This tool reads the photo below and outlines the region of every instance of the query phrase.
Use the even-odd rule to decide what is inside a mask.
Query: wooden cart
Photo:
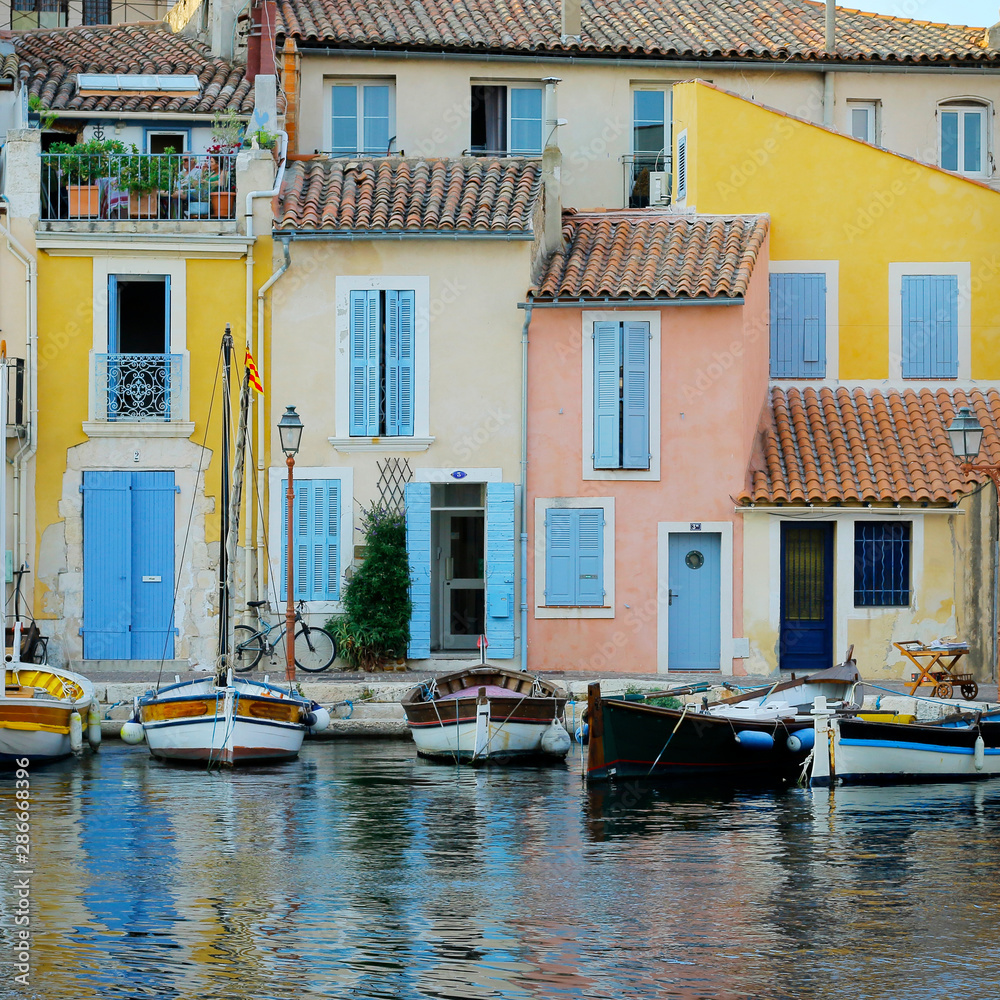
[[[913,696],[922,685],[931,685],[934,689],[933,694],[940,698],[952,698],[954,687],[958,686],[965,700],[974,700],[978,695],[978,686],[972,674],[960,672],[957,666],[962,657],[970,651],[966,643],[951,643],[939,645],[928,645],[914,640],[892,643],[918,670],[910,686],[909,694]]]

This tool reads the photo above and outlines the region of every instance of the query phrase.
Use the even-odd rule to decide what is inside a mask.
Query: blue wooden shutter
[[[615,322],[595,322],[593,330],[594,350],[594,445],[593,460],[595,469],[620,467],[620,441],[621,433],[620,410],[621,395],[620,390],[621,348],[620,324]]]
[[[826,372],[826,280],[823,274],[784,273],[770,275],[771,346],[770,351],[770,370],[772,378],[823,378]]]
[[[958,296],[957,277],[953,275],[905,275],[902,279],[902,377],[907,378],[955,378],[958,374]]]
[[[175,484],[173,472],[134,472],[131,476],[131,658],[147,660],[172,659],[174,654],[174,607]]]
[[[294,599],[310,601],[339,601],[340,565],[340,480],[295,480],[294,519],[293,529],[295,588]],[[287,600],[287,478],[281,480],[282,512],[282,538],[281,601]]]
[[[515,543],[515,490],[514,483],[487,483],[486,492],[486,627],[490,658],[507,660],[515,655],[514,614]]]
[[[83,566],[83,655],[85,659],[131,659],[131,565],[132,559],[131,474],[127,472],[83,472],[84,553]]]
[[[379,436],[380,356],[380,339],[379,292],[353,290],[350,294],[350,350],[351,354],[350,391],[350,435],[355,436]]]
[[[340,599],[340,541],[341,499],[340,480],[314,481],[315,491],[314,523],[315,529],[315,547],[313,553],[313,577],[312,586],[317,600],[335,601]]]
[[[604,512],[603,508],[577,509],[576,538],[576,574],[577,580],[575,604],[582,606],[603,606],[605,594],[603,576],[603,554]]]
[[[394,436],[413,436],[414,392],[414,352],[415,332],[414,327],[415,291],[387,291],[386,318],[386,434]]]
[[[364,140],[363,151],[385,156],[389,153],[390,140],[392,139],[390,117],[390,88],[385,85],[368,85],[363,87],[363,134]]]
[[[575,604],[574,559],[575,510],[551,508],[546,510],[545,531],[546,546],[545,551],[545,604],[549,606],[567,606]]]
[[[360,151],[358,139],[358,94],[356,86],[341,85],[332,87],[332,149],[334,153],[353,155]]]
[[[622,469],[648,469],[650,464],[649,439],[650,403],[650,387],[649,324],[645,322],[624,322],[623,327],[622,370]]]
[[[542,88],[533,88],[511,87],[509,91],[510,105],[510,156],[524,156],[539,155],[542,151]]]
[[[430,657],[431,589],[431,487],[429,483],[411,483],[405,485],[406,544],[409,559],[411,611],[408,657],[412,659],[421,659]]]

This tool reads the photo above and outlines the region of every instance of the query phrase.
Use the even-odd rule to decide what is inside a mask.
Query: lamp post
[[[961,407],[951,422],[946,428],[954,454],[961,463],[961,469],[963,473],[979,472],[988,475],[995,486],[998,508],[998,517],[1000,517],[1000,465],[985,463],[976,463],[983,437],[983,428],[969,407]],[[1000,660],[1000,635],[994,637],[997,644],[996,652],[998,661]],[[1000,572],[1000,552],[995,560],[996,572]],[[994,677],[998,677],[999,662],[994,664]]]
[[[286,493],[287,517],[286,636],[286,677],[289,683],[295,682],[294,634],[295,630],[294,581],[294,488],[293,475],[295,456],[299,449],[303,428],[302,422],[294,407],[288,405],[278,424],[278,429],[281,447],[286,457],[287,477],[287,489]]]

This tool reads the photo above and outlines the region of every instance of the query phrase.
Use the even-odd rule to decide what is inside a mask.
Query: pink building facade
[[[768,396],[768,220],[765,216],[721,217],[671,215],[647,211],[565,214],[563,249],[551,258],[531,292],[528,361],[528,448],[527,499],[530,546],[528,561],[528,654],[530,669],[651,673],[706,671],[743,674],[749,644],[742,634],[743,546],[741,516],[735,510]]]

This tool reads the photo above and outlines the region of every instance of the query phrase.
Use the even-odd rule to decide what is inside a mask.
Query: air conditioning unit
[[[649,205],[664,205],[669,204],[671,195],[670,186],[671,182],[670,173],[665,171],[650,171],[649,176]]]

